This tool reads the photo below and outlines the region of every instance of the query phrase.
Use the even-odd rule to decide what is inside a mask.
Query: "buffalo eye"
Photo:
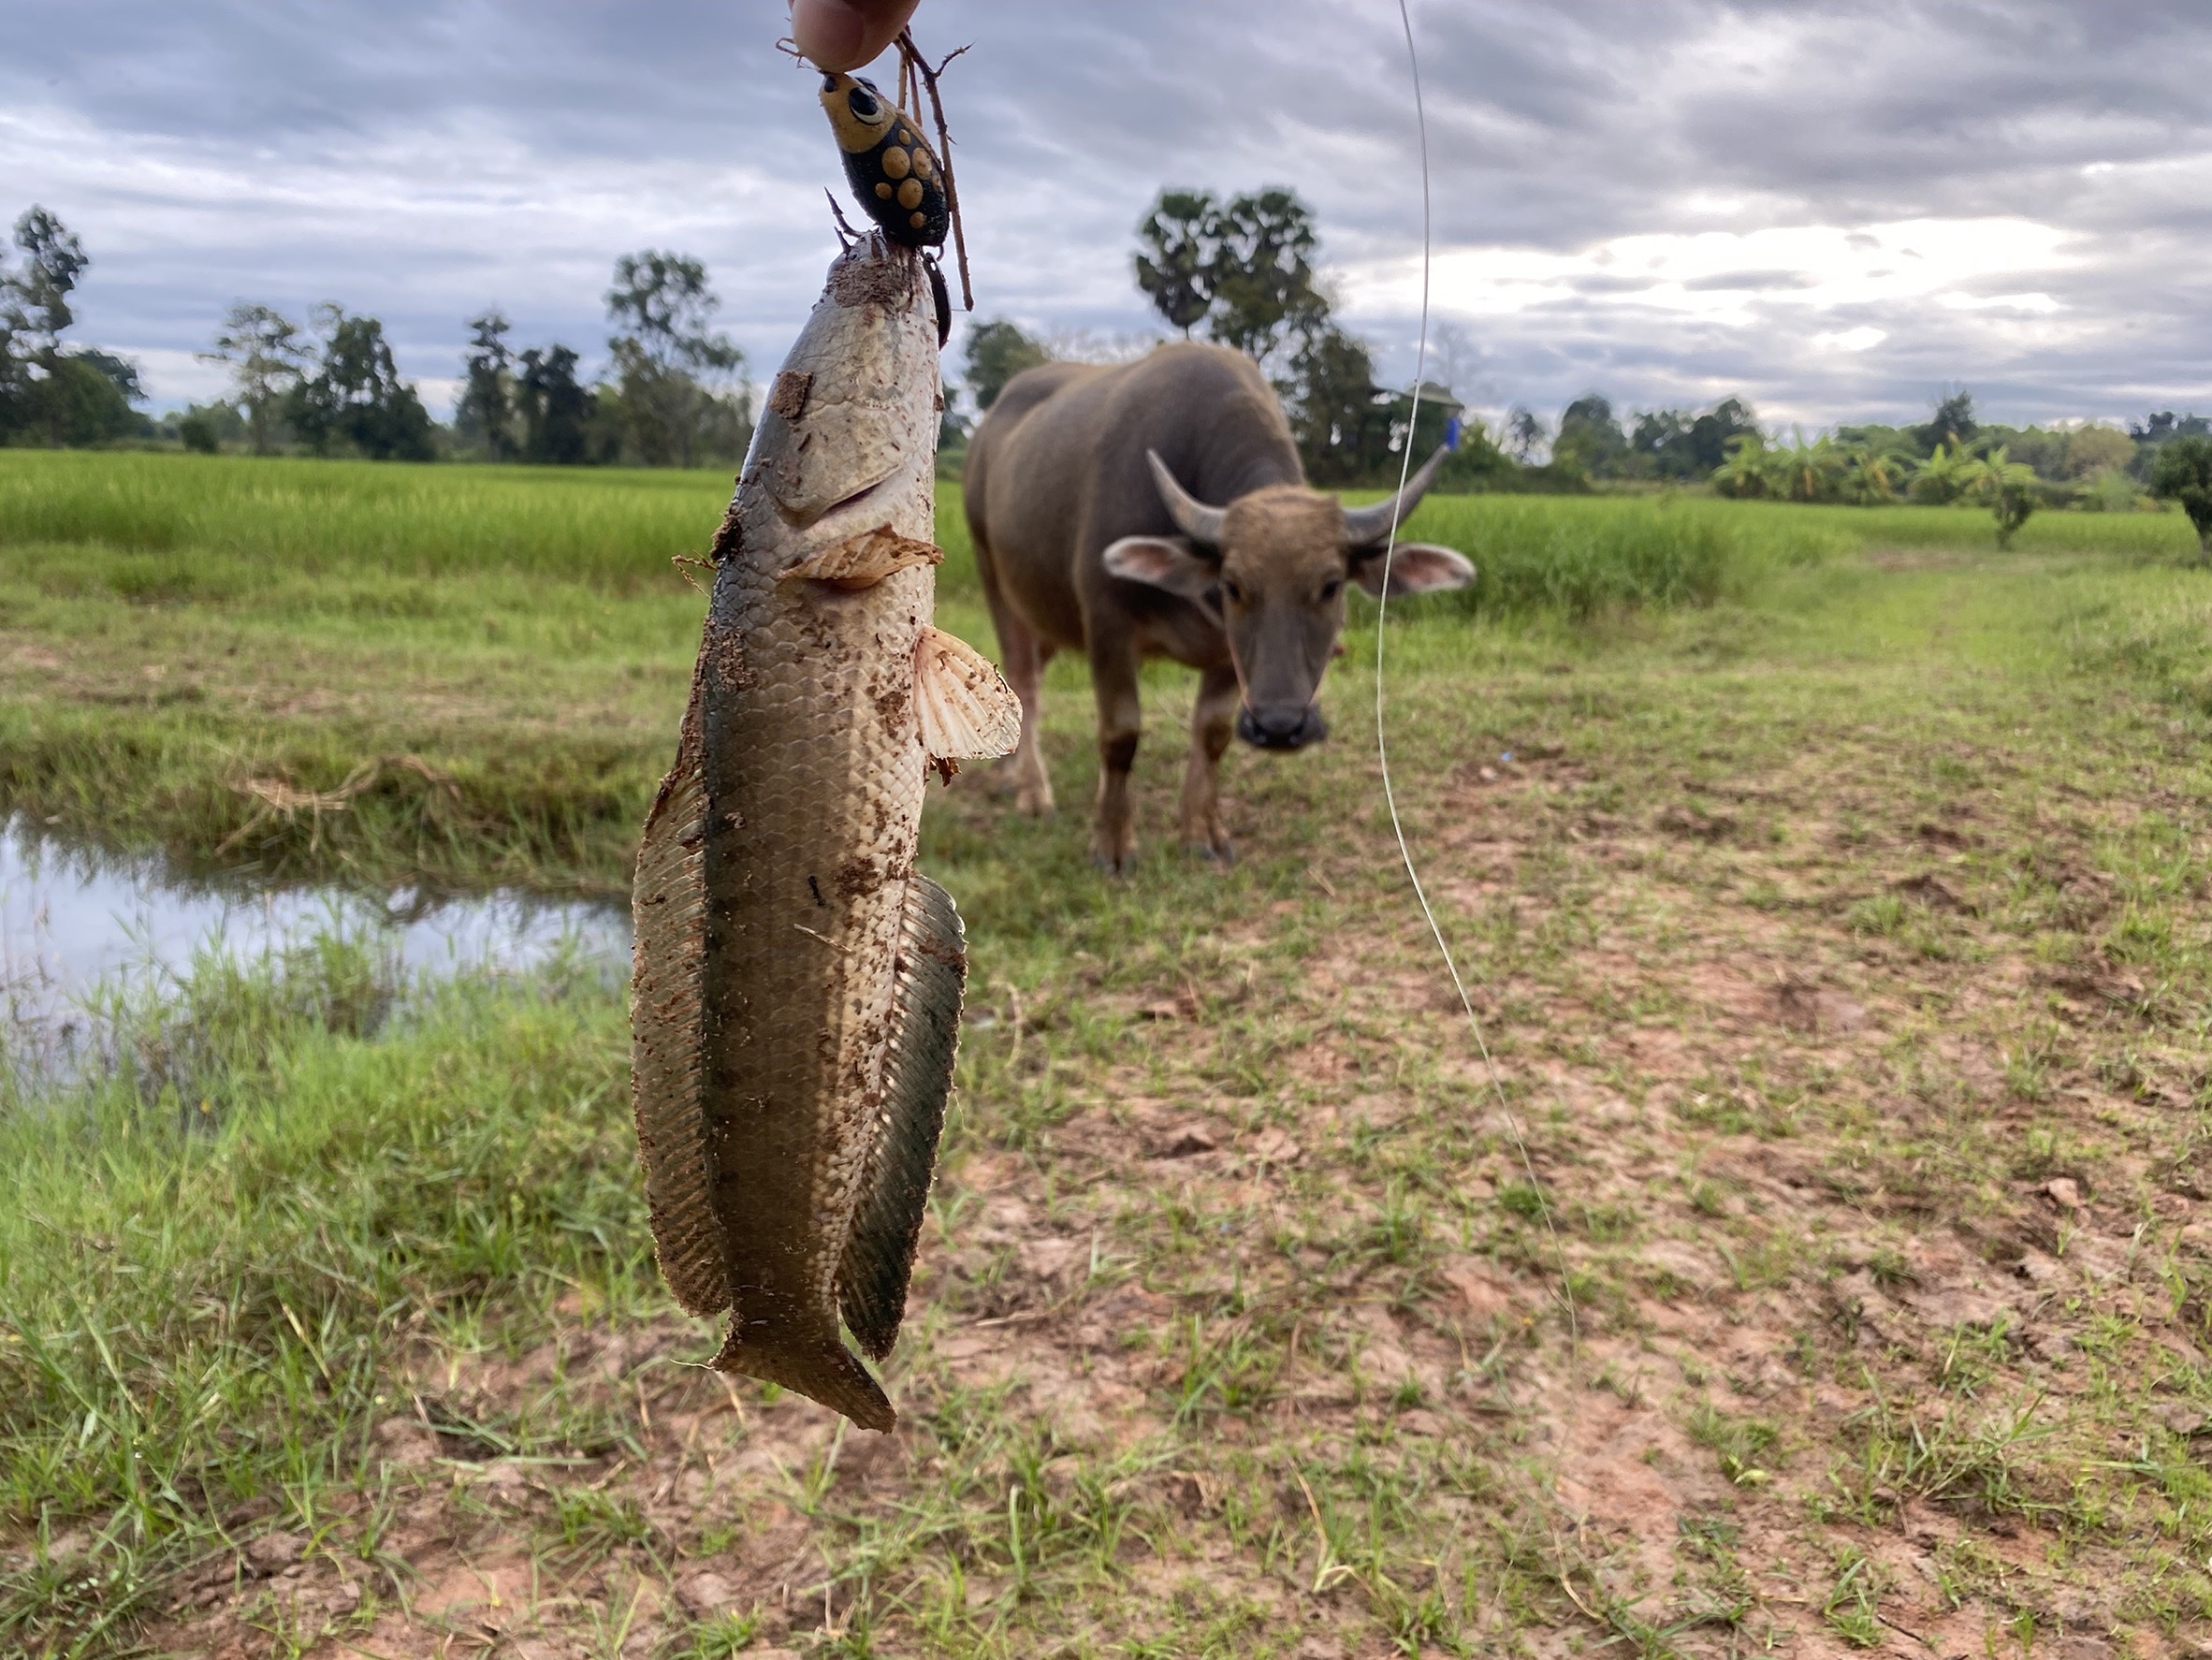
[[[1234,604],[1243,604],[1244,597],[1244,593],[1240,584],[1233,578],[1224,577],[1221,587],[1228,599]]]
[[[1326,604],[1333,601],[1343,588],[1343,579],[1339,577],[1332,577],[1324,583],[1320,594],[1321,603]]]

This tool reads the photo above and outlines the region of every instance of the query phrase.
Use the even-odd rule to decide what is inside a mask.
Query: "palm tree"
[[[1972,471],[1966,492],[1974,500],[1987,504],[1996,522],[1999,548],[2008,549],[2013,536],[2040,505],[2036,490],[2038,478],[2031,465],[2009,460],[2005,446],[1999,446],[1986,457],[1968,464]]]
[[[1911,485],[1914,500],[1935,505],[1952,505],[1976,487],[1984,463],[1966,454],[1963,444],[1937,444],[1933,454],[1917,469]]]
[[[1727,459],[1711,474],[1712,487],[1722,495],[1740,499],[1752,499],[1767,494],[1768,457],[1764,435],[1754,430],[1729,440]]]
[[[1835,498],[1845,468],[1844,451],[1826,433],[1807,444],[1800,429],[1794,429],[1794,444],[1769,452],[1768,488],[1780,499],[1807,503],[1818,502]]]
[[[1857,505],[1885,504],[1895,501],[1911,477],[1913,463],[1911,458],[1899,451],[1877,451],[1867,445],[1854,445],[1844,455],[1841,488],[1845,499]]]

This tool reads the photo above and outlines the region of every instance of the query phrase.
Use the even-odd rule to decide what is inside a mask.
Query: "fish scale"
[[[881,1430],[895,1420],[883,1391],[843,1340],[841,1321],[879,1361],[895,1342],[952,1071],[966,954],[960,921],[948,896],[914,867],[921,808],[930,768],[1012,748],[1020,708],[987,660],[929,625],[934,601],[934,449],[939,407],[935,309],[924,267],[912,253],[871,237],[843,255],[774,386],[717,545],[716,575],[677,755],[647,823],[633,898],[638,932],[633,989],[634,1102],[657,1252],[668,1284],[690,1312],[731,1314],[717,1366],[779,1383]]]

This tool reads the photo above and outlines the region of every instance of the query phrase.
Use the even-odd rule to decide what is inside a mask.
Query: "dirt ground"
[[[270,1531],[271,1500],[229,1519],[242,1548],[211,1561],[150,1639],[160,1653],[344,1655],[1225,1654],[1352,1660],[1392,1654],[2212,1655],[2212,1327],[2205,1042],[2206,794],[2198,741],[2161,712],[1966,669],[1872,685],[1843,668],[1784,692],[1698,660],[1666,685],[1544,665],[1509,677],[1477,723],[1416,704],[1414,841],[1495,1065],[1488,1064],[1405,888],[1355,734],[1301,772],[1232,768],[1231,827],[1259,863],[1316,813],[1329,825],[1239,909],[1196,904],[1173,939],[1124,939],[1096,915],[1003,962],[979,945],[956,1111],[908,1327],[888,1377],[902,1423],[886,1437],[850,1431],[812,1404],[702,1369],[715,1336],[698,1321],[578,1304],[557,1340],[419,1353],[345,1503],[313,1527]],[[997,836],[1006,807],[971,778],[941,808],[963,836]],[[1148,834],[1164,837],[1175,755],[1157,745],[1142,776]],[[1063,798],[1080,803],[1089,769],[1070,717]]]

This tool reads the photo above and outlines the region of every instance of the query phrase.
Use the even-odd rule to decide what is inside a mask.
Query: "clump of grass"
[[[1758,1462],[1780,1441],[1780,1429],[1763,1420],[1728,1415],[1704,1402],[1692,1411],[1687,1429],[1691,1440],[1716,1452],[1724,1476],[1738,1486],[1757,1486],[1766,1484],[1772,1477]]]
[[[407,1343],[477,1327],[529,1328],[564,1290],[604,1303],[655,1297],[622,1087],[624,1047],[620,1000],[593,979],[557,974],[533,983],[452,983],[388,1017],[390,984],[355,945],[327,942],[262,973],[204,964],[167,1012],[142,1011],[110,1070],[0,1118],[0,1517],[40,1543],[28,1565],[0,1570],[0,1648],[109,1644],[174,1570],[220,1542],[234,1506],[266,1493],[311,1514],[323,1490],[373,1484],[371,1425],[402,1408],[386,1395]]]
[[[1464,614],[1492,616],[1551,612],[1578,620],[1608,611],[1706,604],[1748,586],[1768,569],[1815,563],[1846,546],[1823,521],[1749,520],[1730,504],[1682,500],[1561,500],[1483,496],[1432,499],[1408,524],[1407,535],[1448,543],[1466,553],[1477,567],[1477,581],[1466,590],[1431,604]]]

